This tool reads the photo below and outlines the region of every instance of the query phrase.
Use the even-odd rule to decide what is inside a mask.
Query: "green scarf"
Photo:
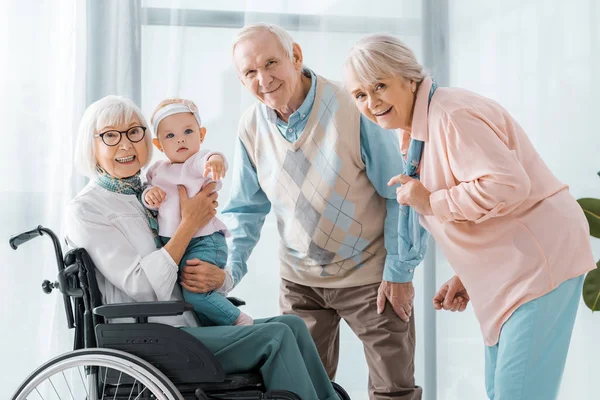
[[[154,235],[155,243],[158,249],[163,246],[158,236],[158,224],[155,211],[148,209],[144,204],[141,197],[145,187],[142,185],[139,172],[133,176],[125,178],[115,178],[110,175],[99,166],[96,169],[98,173],[96,181],[98,185],[109,191],[122,194],[131,195],[135,195],[146,212],[147,220],[150,227]]]

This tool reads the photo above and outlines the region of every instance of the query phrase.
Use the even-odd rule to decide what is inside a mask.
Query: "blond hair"
[[[151,117],[151,122],[153,129],[155,137],[158,137],[158,131],[157,133],[158,126],[155,127],[155,117],[159,110],[168,105],[173,104],[183,104],[190,108],[190,113],[194,115],[197,120],[200,128],[201,124],[199,114],[197,114],[197,107],[193,101],[187,99],[179,98],[169,98],[160,102],[156,107]]]
[[[400,40],[393,36],[384,34],[373,34],[360,39],[351,49],[344,63],[344,68],[346,72],[353,72],[361,83],[369,85],[374,83],[381,79],[392,77],[401,77],[419,83],[428,75],[424,70],[423,66],[418,62],[412,50],[408,47]]]

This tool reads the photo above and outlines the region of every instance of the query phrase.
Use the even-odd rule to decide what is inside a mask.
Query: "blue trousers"
[[[240,315],[240,310],[219,293],[214,291],[206,293],[193,293],[183,288],[182,289],[184,300],[192,304],[202,326],[211,326],[232,325]],[[188,245],[179,265],[181,271],[186,264],[186,261],[195,258],[211,263],[222,269],[226,266],[228,250],[224,235],[220,231],[207,236],[193,238]],[[169,238],[161,237],[161,241],[165,244],[168,242]]]
[[[494,400],[552,400],[557,398],[580,298],[584,276],[583,275],[564,282],[548,294],[521,305],[503,325],[498,343],[494,346],[486,347],[486,388],[489,399]]]
[[[303,320],[295,315],[286,315],[276,317],[256,320],[254,325],[233,327],[225,326],[218,326],[187,328],[181,328],[199,339],[210,349],[219,361],[225,372],[229,374],[260,370],[267,390],[289,390],[299,395],[302,400],[340,400],[335,392],[319,356],[316,346]]]

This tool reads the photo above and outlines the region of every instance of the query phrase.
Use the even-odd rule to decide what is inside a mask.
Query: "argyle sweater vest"
[[[303,285],[330,288],[342,288],[381,282],[386,253],[384,242],[384,221],[386,214],[386,200],[379,196],[367,176],[361,156],[360,139],[360,114],[350,96],[337,84],[317,75],[316,96],[305,128],[297,141],[291,144],[279,132],[274,121],[267,118],[267,108],[259,103],[246,111],[240,122],[239,136],[257,173],[259,184],[270,201],[277,219],[280,238],[279,255],[281,262],[281,278]]]

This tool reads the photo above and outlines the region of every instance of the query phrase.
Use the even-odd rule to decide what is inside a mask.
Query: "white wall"
[[[600,139],[596,119],[600,113],[600,103],[597,98],[600,86],[600,6],[595,0],[575,0],[567,2],[558,0],[493,1],[487,0],[451,0],[449,6],[450,83],[485,95],[498,101],[508,109],[524,128],[547,164],[559,179],[569,184],[574,197],[600,197],[600,179],[595,173],[600,170]],[[438,321],[438,400],[478,400],[486,398],[484,384],[484,353],[477,323],[470,308],[461,315],[439,313]],[[559,399],[564,400],[591,400],[600,398],[600,385],[597,380],[597,363],[600,358],[600,314],[593,315],[581,302]],[[452,274],[443,257],[438,258],[437,277],[439,285]],[[596,258],[600,258],[600,240],[592,240]]]

